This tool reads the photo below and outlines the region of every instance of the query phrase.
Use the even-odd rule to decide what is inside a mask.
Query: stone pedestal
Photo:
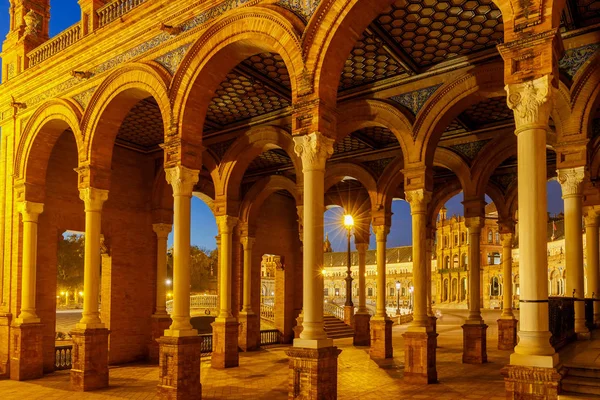
[[[239,346],[241,350],[245,352],[248,351],[257,350],[260,346],[260,322],[257,314],[252,313],[250,314],[242,312],[239,315]]]
[[[354,335],[353,344],[356,346],[370,346],[370,315],[367,313],[363,314],[358,312],[354,317]]]
[[[151,341],[148,346],[148,361],[153,364],[159,364],[159,345],[157,340],[163,336],[165,330],[169,328],[172,322],[171,318],[167,315],[153,315],[151,321]]]
[[[516,365],[507,365],[501,371],[505,381],[506,399],[511,400],[519,400],[523,399],[532,400],[557,400],[560,384],[561,376],[556,368],[529,367]]]
[[[354,328],[354,320],[355,316],[354,313],[354,307],[352,306],[344,306],[344,323]]]
[[[497,319],[498,327],[498,350],[513,350],[517,343],[517,319]]]
[[[380,359],[391,358],[393,357],[392,336],[392,329],[393,321],[389,319],[381,320],[373,320],[370,321],[371,341],[371,345],[369,353],[371,359]]]
[[[18,381],[41,378],[43,375],[43,348],[42,344],[43,340],[43,325],[39,323],[26,324],[16,325],[11,328],[12,336],[10,363],[10,379]]]
[[[315,349],[292,347],[285,351],[289,358],[289,400],[299,399],[306,400],[333,400],[337,399],[337,359],[341,351],[335,346]]]
[[[224,322],[216,321],[212,323],[213,331],[213,335],[212,339],[213,349],[211,359],[211,364],[213,368],[223,369],[224,368],[237,367],[239,364],[238,339],[239,325],[238,321]]]
[[[472,364],[479,364],[487,362],[486,339],[486,335],[487,325],[483,324],[465,324],[462,326],[463,330],[463,363]]]
[[[157,390],[159,398],[168,400],[201,399],[200,365],[201,347],[201,338],[197,336],[177,337],[164,336],[158,339],[160,352],[159,361],[159,383]]]
[[[405,359],[404,379],[407,383],[414,384],[429,384],[437,382],[436,355],[437,333],[429,332],[409,332],[403,334],[404,341]]]
[[[104,328],[98,329],[90,329],[82,330],[76,329],[71,332],[73,342],[72,357],[72,366],[70,378],[71,390],[76,391],[88,391],[108,387],[109,382],[108,365],[108,342],[109,330]]]

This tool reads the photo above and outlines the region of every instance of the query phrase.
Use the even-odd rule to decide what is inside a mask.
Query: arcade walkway
[[[438,342],[437,362],[440,384],[425,387],[407,385],[401,380],[404,360],[402,332],[407,328],[395,326],[393,330],[394,358],[380,368],[369,358],[367,350],[353,347],[350,339],[340,339],[335,342],[342,350],[339,360],[338,398],[342,400],[391,398],[404,399],[471,399],[504,400],[504,383],[499,370],[507,364],[510,352],[497,350],[495,320],[500,312],[484,312],[484,318],[491,323],[488,332],[488,358],[490,362],[484,365],[469,365],[461,363],[462,351],[462,330],[459,324],[462,310],[453,314],[449,309],[440,322]],[[203,399],[287,399],[288,387],[288,365],[284,347],[274,347],[256,353],[240,353],[240,367],[226,370],[213,370],[207,358],[202,363]],[[83,394],[69,391],[69,371],[55,373],[38,380],[26,382],[0,381],[0,398],[47,399],[154,399],[158,377],[158,367],[151,365],[130,365],[110,368],[110,389]]]

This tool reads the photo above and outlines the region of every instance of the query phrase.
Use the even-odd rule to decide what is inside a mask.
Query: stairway
[[[333,316],[334,315],[324,314],[324,329],[327,334],[328,338],[333,339],[352,337],[354,336],[354,331],[352,327],[346,324],[341,320]]]
[[[566,375],[561,382],[561,387],[562,391],[559,397],[560,400],[581,399],[600,399],[600,367],[584,366],[565,366],[567,371]]]

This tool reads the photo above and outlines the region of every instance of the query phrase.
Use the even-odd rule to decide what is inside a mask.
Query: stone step
[[[331,315],[326,314],[324,317],[324,329],[328,337],[332,339],[352,337],[354,336],[354,331],[352,327],[346,324],[341,320]]]
[[[582,394],[591,394],[600,395],[600,379],[570,376],[568,376],[561,381],[561,387],[564,391],[577,393]]]
[[[600,367],[589,366],[585,366],[566,365],[567,372],[567,376],[573,376],[580,377],[593,378],[600,379]]]

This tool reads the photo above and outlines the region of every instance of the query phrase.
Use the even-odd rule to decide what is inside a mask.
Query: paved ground
[[[338,365],[338,396],[339,400],[378,399],[384,396],[396,399],[475,399],[498,400],[504,399],[504,384],[499,370],[507,363],[510,352],[497,350],[496,330],[495,321],[499,315],[499,311],[488,311],[483,313],[490,326],[488,330],[488,363],[484,365],[466,365],[461,363],[462,351],[462,330],[460,326],[467,314],[464,310],[444,310],[439,325],[437,364],[440,383],[424,387],[407,385],[402,381],[404,357],[402,334],[407,327],[395,326],[393,330],[394,358],[379,366],[369,359],[367,348],[353,348],[350,339],[340,339],[335,342],[342,350]],[[283,347],[273,347],[268,349],[240,355],[240,367],[226,370],[211,369],[209,359],[202,359],[202,369],[203,399],[287,399],[288,376],[287,359]],[[0,397],[8,399],[18,398],[27,399],[155,399],[158,370],[157,366],[137,364],[110,368],[110,388],[85,394],[69,392],[69,372],[65,371],[47,375],[43,379],[26,382],[0,381]],[[73,319],[73,315],[58,315],[60,321]]]

